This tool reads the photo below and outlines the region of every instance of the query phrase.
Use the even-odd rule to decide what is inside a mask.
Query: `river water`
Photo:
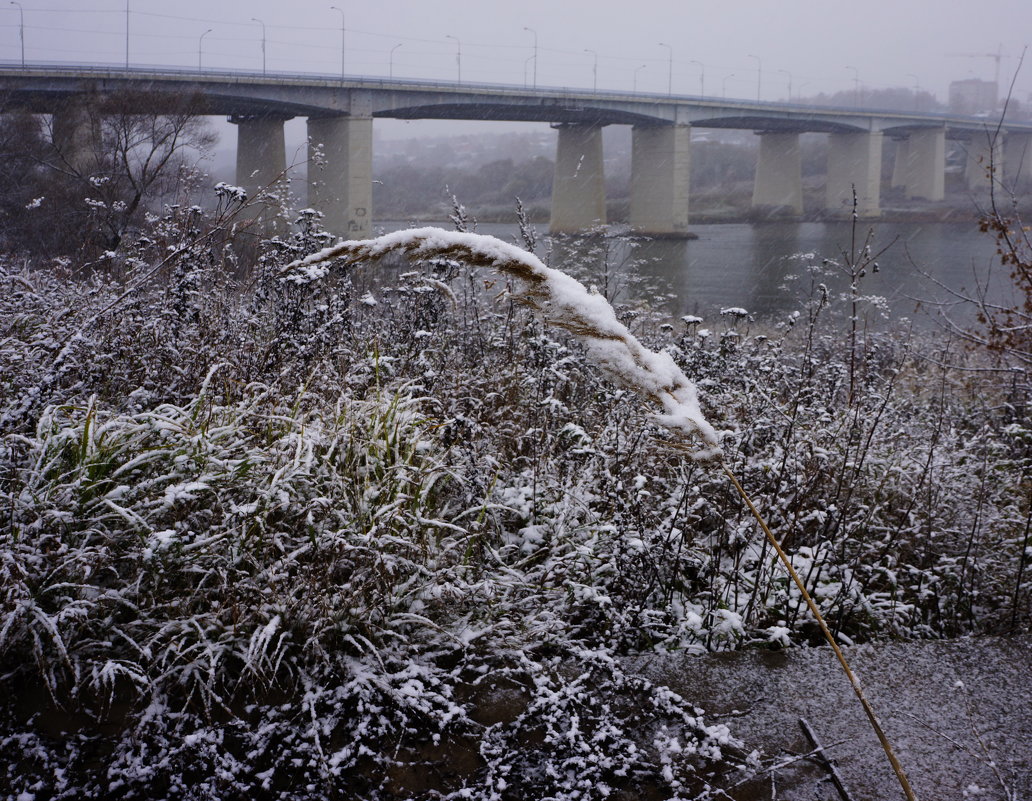
[[[848,287],[847,271],[823,260],[842,263],[854,240],[853,225],[848,222],[776,222],[692,225],[697,240],[642,240],[619,237],[609,240],[608,264],[617,277],[632,258],[657,291],[674,295],[671,311],[677,315],[692,314],[714,321],[723,307],[744,307],[759,321],[775,321],[800,308],[799,294],[810,284],[809,265],[823,265],[823,273],[818,279],[837,295]],[[854,251],[862,246],[870,231],[872,253],[884,250],[877,258],[878,270],[869,269],[862,280],[862,294],[884,297],[890,318],[910,318],[919,329],[935,327],[939,303],[954,301],[949,290],[969,293],[986,282],[991,299],[1003,300],[1009,291],[1005,272],[998,266],[993,238],[979,231],[974,219],[969,223],[865,222],[856,226]],[[549,263],[558,268],[587,259],[592,243],[583,239],[553,242]],[[476,231],[514,242],[519,237],[516,225],[480,224]],[[974,320],[974,308],[969,304],[953,302],[948,311],[954,320],[967,324]],[[603,259],[595,255],[591,269],[600,285],[603,280]],[[384,223],[386,231],[406,227],[400,223]],[[544,236],[538,253],[549,249]]]

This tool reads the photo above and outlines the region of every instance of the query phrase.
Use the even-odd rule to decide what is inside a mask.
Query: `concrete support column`
[[[774,214],[784,214],[801,215],[803,211],[801,168],[801,154],[798,133],[761,132],[759,152],[754,184],[752,203],[753,209],[762,209]]]
[[[880,187],[883,134],[879,132],[830,133],[827,174],[826,207],[829,212],[840,214],[851,214],[853,209],[853,192],[855,187],[858,214],[863,217],[875,217],[880,215]]]
[[[1032,182],[1032,134],[1007,132],[1004,139],[1003,150],[1003,160],[1008,188],[1015,192],[1026,190]]]
[[[630,225],[637,231],[648,234],[674,236],[687,234],[689,205],[691,127],[686,124],[657,126],[634,126],[632,130],[632,152],[630,198]]]
[[[99,114],[86,102],[72,99],[53,114],[51,126],[52,143],[57,154],[58,160],[80,175],[87,176],[95,169],[100,151],[101,127]]]
[[[269,115],[254,116],[234,115],[228,120],[237,126],[236,183],[247,191],[248,199],[262,198],[252,206],[256,217],[260,216],[272,220],[276,208],[281,205],[279,195],[287,190],[284,127],[285,117]]]
[[[344,239],[367,239],[372,233],[372,151],[373,121],[371,117],[335,116],[308,119],[308,201],[310,206],[323,213],[323,225],[326,230]]]
[[[894,170],[894,186],[895,184],[895,167],[902,167],[903,181],[906,197],[914,199],[918,198],[930,201],[942,201],[945,195],[945,130],[915,130],[910,135],[903,153],[902,164],[898,150]]]
[[[994,171],[994,176],[997,181],[1001,180],[1003,175],[1003,158],[1001,138],[990,132],[981,132],[973,135],[971,139],[967,141],[965,147],[966,151],[965,178],[968,188],[975,191],[988,190],[990,183],[990,166]]]
[[[563,124],[558,127],[558,142],[553,187],[550,229],[552,233],[576,233],[606,222],[605,193],[603,159],[602,126],[590,124]]]
[[[905,193],[907,182],[907,166],[909,143],[909,139],[905,138],[899,138],[894,140],[893,168],[891,179],[891,188],[903,188]]]

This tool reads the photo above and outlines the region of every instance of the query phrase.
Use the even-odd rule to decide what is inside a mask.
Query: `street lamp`
[[[340,8],[336,6],[330,6],[331,10],[337,10],[341,15],[341,82],[343,83],[345,75],[345,51],[346,53],[345,42],[346,38],[345,15],[344,11]]]
[[[534,53],[533,58],[534,62],[533,79],[533,88],[536,89],[537,83],[538,52],[538,38],[535,30],[525,26],[523,30],[530,32],[534,38]]]
[[[262,20],[255,18],[251,18],[251,21],[257,22],[261,25],[262,33],[261,45],[262,57],[262,74],[266,75],[266,28],[265,24]]]
[[[910,77],[914,79],[914,107],[916,111],[918,109],[919,103],[920,85],[918,76],[913,74],[906,74],[906,77]]]
[[[534,59],[534,55],[528,57],[524,60],[523,73],[523,80],[525,89],[529,88],[528,75],[528,68],[530,64]]]
[[[779,69],[777,72],[785,74],[788,78],[788,102],[791,103],[792,99],[792,74],[789,70]]]
[[[669,52],[668,67],[668,96],[672,94],[672,75],[673,53],[672,46],[671,45],[660,42],[659,45],[667,48]]]
[[[453,39],[456,43],[457,47],[457,53],[456,57],[457,67],[457,83],[461,83],[461,42],[456,36],[450,35],[445,35],[445,38]]]
[[[646,67],[646,65],[642,65],[634,69],[633,75],[632,92],[636,92],[637,78],[638,72]]]
[[[726,85],[729,79],[735,77],[735,74],[730,74],[725,76],[722,82],[722,97],[726,100],[727,93],[726,92]]]
[[[757,61],[757,101],[759,102],[761,98],[762,67],[762,60],[757,56],[750,54],[747,56],[754,59]]]
[[[688,62],[695,65],[700,66],[700,96],[704,96],[705,94],[704,86],[705,70],[704,64],[701,62],[692,60]]]
[[[25,66],[25,49],[24,26],[24,12],[21,3],[11,0],[11,4],[18,7],[20,15],[20,27],[19,31],[20,35],[21,55],[21,65],[23,69]]]
[[[203,69],[202,64],[202,48],[203,40],[207,35],[213,31],[213,29],[209,29],[200,35],[198,43],[198,70],[200,71]]]
[[[389,78],[393,78],[393,60],[394,52],[404,43],[399,43],[392,47],[389,54]]]
[[[125,29],[126,33],[125,40],[125,68],[127,72],[129,68],[129,39],[130,15],[129,0],[126,0],[125,17]]]
[[[859,73],[857,68],[852,66],[846,66],[845,69],[854,71],[854,106],[858,108],[860,104],[859,81]]]
[[[596,51],[586,48],[584,52],[592,53],[594,59],[593,62],[593,91],[597,91],[597,75],[598,55]]]

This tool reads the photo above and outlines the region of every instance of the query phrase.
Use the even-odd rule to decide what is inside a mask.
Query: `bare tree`
[[[30,248],[33,244],[19,237],[21,218],[35,214],[35,223],[25,230],[44,227],[45,250],[58,253],[87,248],[115,250],[132,228],[141,224],[145,210],[183,195],[199,161],[215,143],[217,136],[198,111],[202,108],[193,97],[171,98],[145,93],[130,92],[76,99],[59,113],[43,119],[41,129],[50,141],[44,149],[25,123],[11,133],[11,141],[0,157],[9,167],[26,173],[17,200],[25,209],[13,208],[8,197],[8,216],[4,221],[8,242]],[[27,192],[33,197],[28,203],[20,203]]]
[[[1026,376],[1032,367],[1032,229],[1019,206],[1020,197],[1016,186],[1009,186],[998,158],[1005,120],[1011,107],[1014,84],[1021,66],[1019,62],[999,118],[994,126],[985,128],[988,158],[981,166],[987,173],[989,190],[987,205],[979,209],[979,225],[981,230],[995,238],[997,259],[1001,268],[1008,271],[1012,293],[1004,299],[998,300],[991,295],[989,275],[978,281],[972,291],[960,291],[931,279],[950,296],[949,303],[943,304],[942,318],[947,329],[962,340],[987,349],[999,357],[1004,368]],[[946,308],[958,305],[974,307],[978,327],[960,324],[949,317]]]

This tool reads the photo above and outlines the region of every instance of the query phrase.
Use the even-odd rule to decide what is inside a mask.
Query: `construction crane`
[[[1002,58],[1002,44],[998,49],[996,53],[960,53],[946,54],[950,57],[989,58],[994,60],[995,64],[994,81],[998,88],[999,86],[1000,65]]]

